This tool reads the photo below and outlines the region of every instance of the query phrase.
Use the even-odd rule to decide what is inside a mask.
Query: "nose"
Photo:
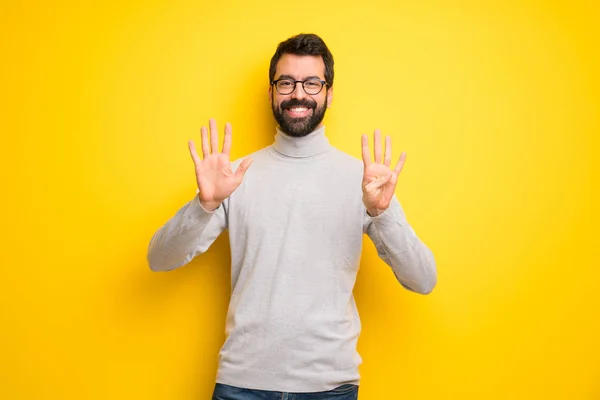
[[[300,82],[296,82],[295,85],[294,90],[291,94],[291,97],[294,98],[299,99],[303,99],[307,97],[308,96],[306,92],[304,91],[303,84]]]

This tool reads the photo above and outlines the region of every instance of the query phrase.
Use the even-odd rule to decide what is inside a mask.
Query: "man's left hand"
[[[374,130],[374,162],[372,162],[369,152],[368,140],[367,135],[362,134],[362,155],[364,166],[364,171],[362,184],[363,196],[363,202],[369,215],[373,217],[377,216],[384,212],[388,207],[393,197],[398,178],[404,164],[407,155],[403,151],[398,162],[393,170],[390,167],[392,156],[391,138],[386,135],[385,142],[385,155],[383,155],[381,140],[381,134],[379,130]]]

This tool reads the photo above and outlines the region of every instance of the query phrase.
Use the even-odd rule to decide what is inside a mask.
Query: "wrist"
[[[207,212],[213,212],[220,206],[222,202],[207,201],[203,201],[200,197],[200,190],[198,189],[197,188],[196,192],[198,200],[202,208]]]
[[[367,209],[367,214],[372,217],[376,217],[382,214],[385,210],[373,209]]]
[[[199,197],[198,199],[200,206],[207,212],[213,212],[217,209],[218,209],[221,204],[220,202],[208,202],[202,201]]]

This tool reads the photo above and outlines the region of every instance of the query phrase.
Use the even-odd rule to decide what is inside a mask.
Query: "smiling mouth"
[[[291,107],[285,109],[285,113],[289,116],[293,118],[299,118],[304,117],[309,115],[311,108],[303,107]]]

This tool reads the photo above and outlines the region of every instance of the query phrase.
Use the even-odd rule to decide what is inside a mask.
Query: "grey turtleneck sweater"
[[[331,147],[322,127],[302,138],[290,137],[278,130],[274,144],[250,155],[254,160],[238,189],[213,212],[204,211],[196,196],[152,236],[147,257],[153,271],[167,271],[184,265],[206,250],[224,230],[228,229],[231,251],[231,297],[226,323],[226,340],[220,352],[217,382],[245,388],[291,392],[312,392],[330,390],[342,384],[359,382],[358,366],[363,361],[355,349],[361,326],[353,295],[353,289],[360,261],[363,233],[367,234],[375,244],[379,255],[391,268],[399,282],[408,289],[420,293],[429,293],[436,284],[436,269],[433,254],[419,239],[409,224],[396,196],[387,211],[374,218],[368,215],[362,201],[363,162]],[[236,170],[239,160],[231,166]]]

